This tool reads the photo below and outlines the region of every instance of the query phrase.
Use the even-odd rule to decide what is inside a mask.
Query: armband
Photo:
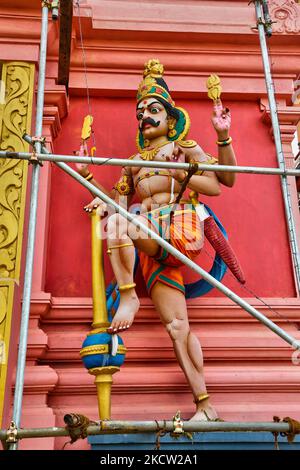
[[[134,193],[134,190],[132,182],[130,177],[124,175],[120,181],[114,186],[114,189],[116,189],[120,195],[126,196],[130,194]]]

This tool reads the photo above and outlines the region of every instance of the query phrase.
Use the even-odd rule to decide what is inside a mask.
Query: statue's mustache
[[[160,121],[157,121],[157,122],[153,119],[149,117],[148,117],[146,118],[142,121],[142,122],[140,126],[141,129],[143,129],[146,124],[149,124],[153,126],[154,127],[158,127],[160,125]]]

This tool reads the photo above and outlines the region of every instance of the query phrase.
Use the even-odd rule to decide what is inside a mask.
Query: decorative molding
[[[188,300],[189,319],[193,322],[200,324],[205,323],[231,322],[238,323],[255,323],[258,321],[229,299],[220,297],[214,298],[203,297],[203,298]],[[86,325],[87,331],[93,320],[93,309],[92,298],[88,297],[51,297],[45,305],[43,317],[41,320],[43,327],[57,323],[59,325]],[[277,310],[282,316],[281,318],[258,300],[254,298],[245,298],[243,299],[263,313],[267,314],[270,319],[280,323],[286,321],[284,317],[288,318],[291,321],[300,321],[300,298],[294,297],[292,298],[263,298],[262,300],[273,309]],[[154,314],[155,310],[151,299],[146,297],[140,299],[141,304],[139,312],[134,323],[143,324],[156,324],[160,323],[159,318]],[[80,334],[85,335],[83,327]]]
[[[24,215],[28,163],[22,160],[0,159],[0,212],[1,222],[0,245],[0,277],[13,279],[18,281],[20,273],[21,249]],[[1,141],[0,150],[21,151],[28,151],[29,146],[22,138],[24,132],[30,133],[31,123],[31,115],[33,96],[33,89],[34,65],[18,62],[3,64],[2,75],[2,83],[5,83],[5,103],[1,105],[0,132]]]
[[[4,340],[5,349],[8,354],[9,349],[15,285],[19,281],[20,273],[24,218],[28,163],[22,160],[0,159],[0,166],[0,339]],[[1,93],[2,101],[0,105],[0,150],[27,151],[29,147],[22,138],[24,132],[30,133],[31,125],[34,83],[34,65],[23,62],[11,62],[3,64],[2,71],[2,79],[1,83],[4,88]],[[0,421],[1,423],[7,372],[7,363],[0,365]]]
[[[298,3],[293,0],[272,0],[270,3],[270,16],[274,22],[272,26],[274,33],[285,34],[296,34],[300,32],[300,7]]]
[[[201,342],[206,360],[212,362],[221,360],[222,364],[232,361],[239,363],[246,361],[252,361],[260,364],[264,362],[271,363],[275,360],[281,363],[289,364],[291,360],[291,348],[275,335],[270,332],[254,318],[228,299],[218,298],[203,298],[193,300],[188,302],[189,319],[193,332],[197,334]],[[89,330],[92,319],[92,298],[52,298],[50,309],[46,309],[41,322],[41,326],[48,336],[48,347],[41,359],[43,363],[52,364],[81,364],[80,351],[84,339]],[[143,362],[155,364],[165,361],[172,365],[175,361],[172,345],[157,315],[150,299],[142,297],[140,310],[130,331],[124,335],[125,345],[128,349],[126,360],[127,365]],[[283,328],[300,325],[299,299],[295,298],[283,299],[262,299],[273,308],[273,312],[253,298],[246,300]],[[226,331],[226,325],[230,325],[237,333],[228,337]],[[295,331],[293,334],[300,339]],[[279,314],[273,313],[275,309]]]

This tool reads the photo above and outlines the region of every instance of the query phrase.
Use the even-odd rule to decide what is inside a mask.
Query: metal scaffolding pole
[[[266,432],[293,433],[297,434],[300,432],[299,423],[294,420],[293,425],[289,422],[242,422],[198,421],[183,421],[183,432]],[[162,430],[169,432],[174,432],[174,421],[158,421],[100,421],[98,425],[89,425],[86,429],[86,434],[90,435],[134,433],[156,433]],[[15,440],[27,438],[69,436],[69,432],[67,428],[63,427],[50,427],[48,428],[29,428],[5,430],[5,429],[0,430],[0,441],[8,441],[10,434]],[[80,435],[80,428],[78,431],[78,438]]]
[[[74,163],[84,163],[102,166],[103,165],[127,167],[142,167],[153,168],[176,169],[182,169],[188,171],[190,167],[189,163],[150,161],[114,158],[79,156],[72,156],[68,155],[36,153],[35,157],[42,161]],[[284,169],[264,167],[236,166],[214,164],[214,165],[199,163],[198,166],[198,170],[217,172],[245,173],[250,174],[277,175],[300,176],[300,169]],[[32,158],[32,153],[26,152],[18,152],[0,151],[0,158],[7,158],[29,160]],[[22,137],[29,143],[28,137],[26,135]]]
[[[114,208],[119,213],[129,221],[139,228],[153,239],[157,241],[157,243],[205,279],[212,285],[215,287],[258,320],[296,349],[300,349],[300,342],[287,333],[281,328],[274,323],[228,288],[179,251],[162,238],[155,232],[142,223],[136,220],[136,216],[130,213],[118,204],[99,189],[89,182],[74,170],[64,163],[56,162],[56,165],[80,183],[90,191],[102,199],[106,203]],[[23,136],[28,143],[32,143],[32,139],[28,136]],[[42,152],[46,154],[49,153],[47,149],[42,146]]]
[[[271,71],[265,32],[265,26],[267,31],[268,36],[270,36],[270,25],[267,5],[267,1],[255,0],[255,5],[257,21],[257,26],[259,34],[265,77],[266,86],[269,100],[271,118],[273,130],[276,149],[276,152],[279,168],[284,171],[286,166],[283,152],[281,138],[274,87]],[[289,185],[287,180],[287,176],[283,174],[281,178],[281,182],[286,218],[288,229],[292,258],[295,274],[298,293],[300,292],[300,261],[299,250],[297,240],[297,234],[292,209],[291,197],[289,190]],[[264,12],[267,17],[264,22],[263,17],[262,4],[264,8]]]
[[[32,171],[30,208],[28,231],[24,286],[23,291],[23,300],[21,320],[18,357],[15,389],[13,411],[13,420],[17,427],[20,427],[20,423],[22,410],[25,365],[26,361],[27,343],[31,293],[32,283],[32,276],[34,253],[35,236],[37,212],[39,180],[39,174],[40,168],[38,164],[34,164]],[[47,46],[48,18],[48,7],[42,4],[42,14],[41,37],[39,64],[39,70],[35,134],[38,138],[42,136],[42,124],[44,100],[44,92]],[[41,142],[37,141],[35,144],[35,149],[37,153],[41,153]],[[17,450],[19,443],[14,443],[8,448],[11,450]]]

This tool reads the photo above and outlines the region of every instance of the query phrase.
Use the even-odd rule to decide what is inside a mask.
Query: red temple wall
[[[239,165],[277,167],[258,36],[252,28],[256,23],[253,3],[234,0],[226,1],[104,0],[88,0],[81,6],[81,19],[86,61],[84,68],[77,10],[74,14],[69,89],[69,96],[64,86],[57,85],[58,47],[58,23],[49,22],[49,28],[43,132],[50,150],[69,154],[79,146],[83,116],[88,114],[85,85],[88,79],[98,156],[126,157],[135,153],[135,95],[145,61],[156,56],[165,65],[166,79],[176,103],[189,111],[192,122],[190,137],[198,141],[206,151],[216,154],[215,134],[210,122],[211,104],[207,97],[205,82],[210,73],[218,73],[222,79],[223,89],[222,99],[233,113],[232,135]],[[52,164],[45,163],[41,170],[36,241],[22,420],[21,427],[62,426],[64,414],[76,411],[97,420],[97,399],[93,379],[83,367],[79,354],[83,340],[91,328],[92,312],[89,233],[90,223],[82,208],[92,198],[87,191]],[[201,341],[204,355],[205,375],[209,393],[222,419],[237,421],[272,420],[273,415],[299,417],[299,366],[292,362],[292,348],[229,299],[213,290],[210,295],[187,302],[191,327]],[[223,187],[220,197],[206,199],[222,221],[245,272],[248,287],[263,298],[277,313],[255,299],[253,292],[245,292],[228,273],[225,278],[226,284],[293,336],[299,339],[300,308],[294,280],[279,178],[275,176],[238,175],[236,185],[231,189]],[[170,419],[179,408],[186,420],[193,414],[192,396],[175,358],[171,342],[158,317],[140,279],[141,307],[133,327],[123,336],[128,351],[125,364],[114,378],[111,416],[115,419]],[[291,145],[299,115],[299,108],[292,103],[293,84],[297,78],[297,62],[299,55],[299,6],[293,0],[293,16],[283,0],[275,0],[281,4],[270,43],[273,75],[284,156],[287,167],[294,164]],[[35,63],[37,74],[40,33],[40,1],[2,0],[0,7],[0,61],[24,60]],[[66,438],[24,439],[20,448],[62,448]],[[120,170],[103,166],[92,170],[101,182],[111,187]],[[295,222],[299,230],[299,214],[294,179],[290,178],[290,185]],[[7,393],[4,427],[9,425],[12,394]],[[17,349],[18,337],[16,323],[11,340],[11,347]],[[203,253],[198,261],[206,268],[210,266],[208,255]],[[86,441],[81,440],[70,448],[88,448]],[[13,383],[14,366],[9,369],[8,383]],[[106,257],[105,268],[109,282],[111,271]],[[188,270],[185,279],[194,279],[194,274]],[[164,12],[163,21],[158,21],[158,12]],[[271,0],[271,15],[277,15]],[[14,310],[21,309],[20,301]]]
[[[222,186],[222,194],[218,197],[205,197],[201,198],[216,212],[225,227],[244,270],[247,281],[246,286],[253,290],[257,295],[265,297],[294,297],[295,292],[281,190],[280,179],[276,176],[270,176],[239,174],[235,186],[231,189]],[[56,167],[52,167],[52,183],[47,270],[46,281],[46,291],[55,296],[72,297],[91,296],[91,271],[89,250],[90,242],[90,225],[89,220],[82,207],[92,199],[90,193]],[[101,156],[128,157],[136,152],[135,141],[136,132],[135,99],[114,99],[94,97],[92,101],[92,111],[94,118],[95,139],[97,146],[97,155]],[[245,166],[276,167],[277,162],[274,143],[270,135],[268,127],[262,123],[261,112],[257,103],[244,101],[240,102],[226,100],[225,104],[231,109],[233,123],[231,132],[238,164]],[[177,105],[182,106],[189,111],[192,125],[189,137],[195,139],[209,153],[216,156],[215,132],[210,121],[211,105],[210,101],[177,100]],[[86,112],[86,99],[82,98],[72,97],[68,116],[54,145],[55,153],[62,154],[71,154],[79,145],[83,118]],[[120,169],[116,167],[93,167],[93,173],[99,182],[110,189],[118,178]],[[226,285],[243,297],[246,292],[228,272],[224,280]],[[206,247],[198,262],[207,269],[211,264],[211,251]],[[108,283],[112,276],[108,257],[105,255],[105,272]],[[185,275],[186,282],[196,277],[190,270],[186,270]],[[140,294],[146,295],[144,284],[140,281]],[[224,296],[215,289],[209,296]]]

